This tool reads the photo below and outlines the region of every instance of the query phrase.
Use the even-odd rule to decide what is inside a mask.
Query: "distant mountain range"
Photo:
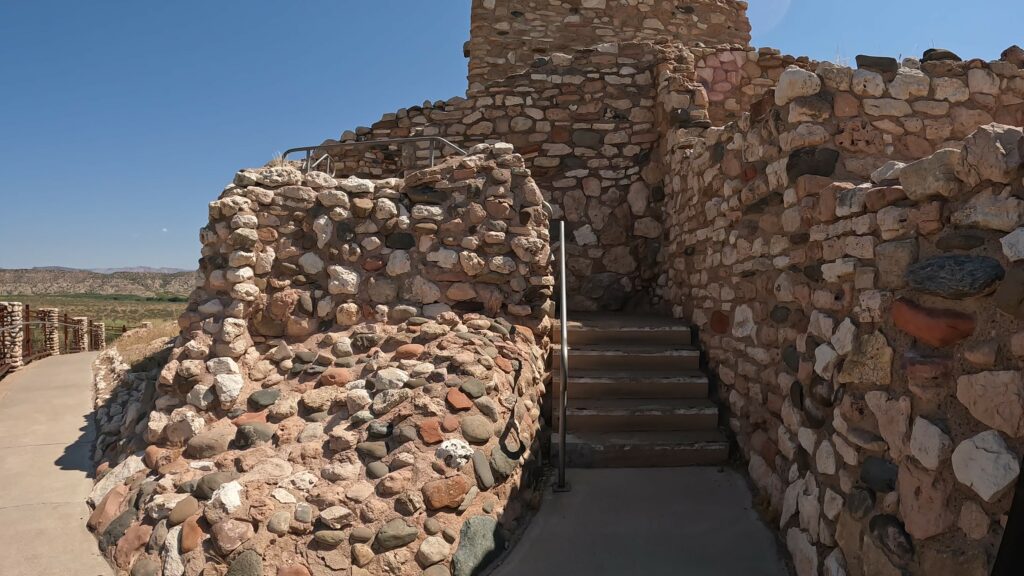
[[[55,266],[48,266],[44,267],[35,267],[30,270],[57,271],[88,271],[103,274],[111,274],[121,272],[151,273],[158,274],[175,274],[190,271],[186,269],[163,267],[153,267],[143,266],[116,268],[103,268],[83,269]]]
[[[52,266],[27,269],[0,269],[0,295],[19,295],[96,294],[107,295],[120,294],[144,297],[173,296],[188,296],[195,284],[198,272],[167,268],[138,267],[88,270]]]

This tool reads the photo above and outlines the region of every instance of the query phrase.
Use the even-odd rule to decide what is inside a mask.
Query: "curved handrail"
[[[423,142],[431,141],[430,154],[431,167],[434,165],[434,154],[435,150],[434,143],[440,143],[443,151],[446,147],[454,149],[458,155],[466,156],[468,152],[443,137],[437,136],[417,136],[413,137],[335,143],[313,146],[292,148],[285,151],[281,157],[282,161],[287,160],[288,156],[298,153],[306,153],[302,171],[307,172],[320,163],[324,157],[322,156],[315,161],[312,160],[312,152],[320,150],[338,148],[346,148],[364,146],[381,146],[395,144]]]

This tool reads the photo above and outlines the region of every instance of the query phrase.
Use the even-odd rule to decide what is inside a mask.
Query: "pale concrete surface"
[[[750,491],[743,477],[729,469],[695,467],[652,469],[568,469],[572,492],[557,494],[547,492],[542,506],[506,559],[492,572],[492,576],[625,576],[786,576],[790,574],[773,535],[752,508]]]
[[[84,525],[90,511],[84,500],[92,488],[90,448],[95,432],[88,416],[92,411],[91,364],[97,353],[85,353],[45,359],[35,362],[0,381],[0,576],[108,576],[114,573],[98,552],[96,541]]]

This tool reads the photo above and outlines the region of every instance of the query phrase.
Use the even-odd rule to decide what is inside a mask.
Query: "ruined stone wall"
[[[685,2],[671,2],[658,0],[473,0],[471,37],[466,47],[469,64],[470,94],[484,89],[488,83],[500,80],[534,66],[536,61],[560,52],[569,52],[598,45],[662,39],[689,46],[700,43],[748,45],[750,38],[750,24],[746,16],[747,2],[731,0],[700,0]]]
[[[987,575],[998,549],[1024,452],[1024,266],[1024,173],[1021,168],[1024,133],[1020,128],[986,124],[994,119],[1020,125],[1021,69],[1006,62],[974,63],[937,62],[893,73],[822,66],[817,74],[787,70],[778,87],[738,122],[721,128],[680,130],[669,136],[666,298],[674,304],[676,316],[694,320],[718,383],[717,388],[756,486],[768,502],[801,576],[821,574],[880,575]]]
[[[671,121],[663,111],[674,102],[659,87],[661,71],[683,66],[692,70],[692,57],[678,46],[626,43],[566,54],[552,54],[546,64],[491,84],[473,96],[403,110],[385,116],[373,126],[344,134],[341,141],[376,140],[414,135],[440,135],[463,147],[480,142],[508,141],[516,146],[558,218],[564,215],[568,223],[569,287],[574,310],[619,310],[631,300],[650,302],[657,276],[663,211],[659,144],[665,123]],[[336,173],[369,176],[428,165],[428,144],[395,146],[392,150],[354,149],[337,155]],[[692,105],[687,95],[682,108]]]
[[[396,180],[335,179],[321,172],[302,173],[288,165],[241,171],[210,208],[210,222],[202,231],[201,281],[179,322],[182,331],[152,389],[149,373],[138,373],[120,403],[142,394],[153,407],[142,422],[109,414],[111,453],[124,458],[104,463],[88,501],[96,508],[89,521],[106,556],[124,573],[191,575],[209,573],[298,575],[359,574],[418,575],[425,570],[469,576],[493,559],[520,521],[533,493],[552,286],[547,217],[540,192],[521,159],[507,143],[474,147],[470,154]],[[123,449],[140,445],[146,448],[141,457]]]
[[[696,78],[707,92],[709,117],[715,125],[719,126],[738,119],[776,85],[783,71],[793,65],[814,71],[818,64],[805,57],[795,57],[781,54],[778,50],[770,48],[745,48],[724,46],[720,47],[689,47],[696,60],[695,68]]]

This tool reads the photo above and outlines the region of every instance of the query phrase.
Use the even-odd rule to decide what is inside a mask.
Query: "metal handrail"
[[[396,144],[422,142],[430,142],[430,164],[434,167],[435,157],[435,143],[440,143],[442,151],[446,146],[453,149],[460,155],[464,156],[469,153],[441,136],[419,136],[413,137],[334,143],[315,146],[293,148],[285,151],[282,155],[282,161],[286,160],[289,155],[302,152],[306,153],[302,171],[307,172],[317,165],[323,160],[323,155],[314,162],[311,154],[316,151],[335,148],[345,148],[363,146],[382,146]]]
[[[559,247],[558,254],[559,265],[560,353],[561,383],[560,392],[558,480],[554,490],[558,492],[565,492],[569,490],[569,486],[566,480],[566,449],[567,411],[569,376],[568,306],[567,302],[565,245],[566,241],[565,224],[564,220],[558,220]]]

